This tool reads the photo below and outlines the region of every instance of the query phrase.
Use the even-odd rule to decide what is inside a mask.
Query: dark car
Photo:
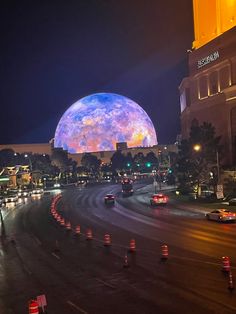
[[[156,205],[163,204],[161,205],[166,205],[168,201],[168,197],[166,195],[162,194],[153,194],[150,200],[150,204],[151,206]]]
[[[234,197],[230,199],[229,199],[228,203],[229,201],[229,206],[236,206],[236,197]]]
[[[104,199],[105,204],[112,203],[110,204],[114,204],[115,200],[115,196],[114,195],[110,193],[111,194],[106,194],[104,198]]]

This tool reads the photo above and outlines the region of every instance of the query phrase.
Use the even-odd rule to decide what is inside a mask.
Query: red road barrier
[[[230,270],[230,260],[228,256],[223,256],[222,259],[222,271],[227,272],[231,271]]]
[[[86,238],[87,240],[91,240],[93,238],[92,234],[92,230],[91,229],[87,229],[86,234]]]
[[[65,226],[65,222],[64,218],[60,218],[60,222],[61,226]]]
[[[81,230],[80,229],[80,225],[77,225],[75,231],[76,234],[79,235],[80,235]]]
[[[234,290],[234,285],[232,273],[230,270],[229,275],[229,279],[228,288],[230,291]]]
[[[128,260],[128,258],[127,253],[124,258],[124,262],[123,266],[124,268],[128,268],[130,266]]]
[[[168,259],[168,246],[164,244],[164,245],[161,246],[161,258],[164,260]]]
[[[111,244],[111,238],[109,234],[105,234],[104,237],[104,246],[110,246]]]
[[[136,250],[136,244],[135,239],[131,239],[130,241],[130,245],[129,250],[131,252],[135,252]]]
[[[69,232],[71,229],[71,224],[72,223],[68,222],[66,224],[66,228]]]
[[[30,300],[29,303],[29,314],[39,314],[39,310],[37,301],[34,300]]]

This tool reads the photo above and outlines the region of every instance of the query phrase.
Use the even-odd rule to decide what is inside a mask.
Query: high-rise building
[[[216,134],[222,137],[221,143],[224,145],[224,164],[232,165],[236,163],[236,0],[193,0],[194,20],[194,28],[195,36],[193,44],[193,50],[188,51],[189,76],[183,79],[180,85],[181,125],[181,131],[183,139],[188,137],[192,121],[196,119],[201,123],[206,121],[212,123],[216,130]]]

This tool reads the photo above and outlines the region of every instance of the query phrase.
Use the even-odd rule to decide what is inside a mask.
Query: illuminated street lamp
[[[193,147],[193,149],[197,152],[199,152],[201,149],[201,145],[199,144],[195,144]]]

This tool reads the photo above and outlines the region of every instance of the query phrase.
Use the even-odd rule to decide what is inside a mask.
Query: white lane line
[[[86,312],[86,311],[82,309],[78,306],[69,300],[68,299],[67,303],[79,311],[84,314],[88,314],[88,312]]]
[[[54,252],[50,253],[55,257],[60,260],[60,257],[56,254]]]
[[[36,237],[32,235],[32,236],[37,244],[40,245],[42,245],[42,242]]]
[[[109,287],[113,289],[117,289],[116,288],[115,286],[108,283],[98,278],[96,278],[96,282],[97,281],[103,284],[104,285]]]

